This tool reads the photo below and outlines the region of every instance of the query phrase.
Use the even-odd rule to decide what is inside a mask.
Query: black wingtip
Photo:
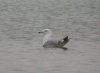
[[[67,36],[62,40],[67,41],[68,41],[68,36]]]
[[[63,41],[64,45],[69,42],[69,39],[67,35],[66,37],[62,39],[65,41]]]

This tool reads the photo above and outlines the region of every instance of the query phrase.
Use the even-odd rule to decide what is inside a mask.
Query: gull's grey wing
[[[57,48],[59,45],[59,41],[57,40],[48,40],[48,41],[44,43],[43,47],[48,48]]]

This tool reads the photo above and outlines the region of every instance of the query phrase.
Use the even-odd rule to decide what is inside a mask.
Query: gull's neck
[[[52,31],[50,31],[44,36],[43,40],[43,44],[46,44],[44,43],[51,39],[52,33]]]

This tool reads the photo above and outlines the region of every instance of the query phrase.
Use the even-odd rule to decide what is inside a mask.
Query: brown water
[[[98,0],[0,0],[0,73],[100,73],[100,1]],[[51,28],[54,32],[55,33],[57,38],[61,38],[65,36],[66,34],[70,37],[72,38],[68,44],[66,44],[66,48],[67,46],[68,48],[67,52],[60,49],[48,48],[50,49],[44,49],[41,44],[43,35],[39,35],[37,32],[45,28]]]

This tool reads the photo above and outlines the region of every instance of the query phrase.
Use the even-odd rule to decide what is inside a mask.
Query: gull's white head
[[[49,29],[44,29],[40,32],[39,33],[49,34],[53,32]]]

